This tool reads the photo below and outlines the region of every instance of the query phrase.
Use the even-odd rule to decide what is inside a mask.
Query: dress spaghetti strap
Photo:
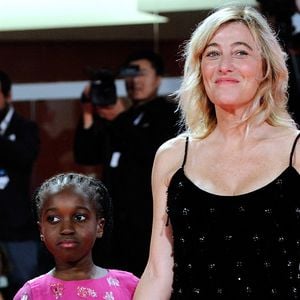
[[[289,166],[292,166],[292,161],[295,148],[298,140],[300,136],[300,132],[295,139],[295,140],[292,147],[291,154],[290,152]]]
[[[186,163],[188,148],[189,136],[186,136],[185,149],[183,161],[181,167],[182,168],[184,168],[185,163]]]
[[[183,169],[186,162],[188,149],[189,136],[186,136],[185,147],[185,149],[183,161],[181,167],[181,169]],[[167,213],[167,220],[165,226],[168,227],[170,223],[170,217],[168,213],[168,207],[166,211]]]

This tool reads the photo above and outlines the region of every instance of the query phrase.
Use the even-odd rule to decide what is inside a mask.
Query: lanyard
[[[5,117],[0,124],[0,135],[4,135],[5,131],[6,131],[11,120],[12,116],[14,112],[14,110],[12,106],[11,105]]]

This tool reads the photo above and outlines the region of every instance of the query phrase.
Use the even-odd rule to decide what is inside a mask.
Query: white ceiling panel
[[[105,26],[121,25],[163,23],[167,22],[167,18],[150,13],[138,11],[137,6],[137,0],[10,0],[1,2],[0,17],[0,31],[19,30],[49,29],[62,28],[82,27]]]
[[[256,6],[257,4],[256,0],[138,0],[138,8],[143,11],[154,12],[164,12],[187,11],[196,10],[211,9],[223,5],[232,3],[235,4],[245,4],[253,6]]]

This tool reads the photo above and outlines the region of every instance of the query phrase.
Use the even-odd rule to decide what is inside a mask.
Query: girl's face
[[[87,258],[91,259],[91,254],[92,248],[97,237],[101,237],[103,233],[104,223],[104,219],[97,219],[94,205],[89,201],[70,191],[63,191],[45,200],[42,207],[39,225],[43,241],[48,249],[54,257],[57,263],[70,263],[79,262]]]
[[[201,70],[203,77],[205,89],[210,100],[216,105],[228,111],[234,111],[240,108],[244,109],[244,107],[250,104],[256,95],[259,86],[263,77],[263,61],[260,52],[256,43],[248,28],[243,23],[237,22],[222,25],[214,35],[208,44],[203,54],[201,64]]]

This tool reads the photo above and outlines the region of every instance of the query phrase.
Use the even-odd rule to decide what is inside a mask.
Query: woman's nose
[[[219,61],[219,70],[221,73],[225,73],[230,72],[232,71],[234,67],[233,64],[232,57],[227,55],[222,55]]]

